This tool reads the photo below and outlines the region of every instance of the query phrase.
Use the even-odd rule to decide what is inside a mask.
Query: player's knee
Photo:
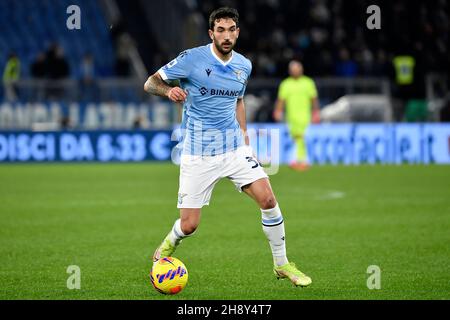
[[[181,229],[185,235],[189,235],[193,233],[194,233],[198,226],[198,222],[197,224],[196,222],[187,220],[188,221],[181,221]]]
[[[260,201],[260,205],[261,209],[266,210],[274,208],[276,205],[276,200],[274,196],[273,195],[269,195],[265,197]]]

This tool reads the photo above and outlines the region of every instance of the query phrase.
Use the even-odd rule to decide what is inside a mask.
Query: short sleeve
[[[164,81],[169,81],[182,79],[187,78],[190,74],[193,67],[192,51],[188,50],[182,52],[174,59],[158,70],[158,72]]]
[[[248,70],[246,70],[247,75],[246,76],[245,85],[244,83],[243,87],[240,92],[238,98],[241,99],[243,98],[245,93],[250,76],[252,69],[252,67],[251,62]]]
[[[278,92],[278,99],[282,100],[286,100],[288,96],[287,87],[287,85],[286,81],[282,81],[279,87]]]

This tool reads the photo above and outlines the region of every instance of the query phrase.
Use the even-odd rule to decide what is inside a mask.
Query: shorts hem
[[[177,205],[177,208],[180,209],[200,209],[204,206],[209,206],[209,202],[208,202],[206,203],[205,203],[201,205],[192,205],[186,204],[188,205],[181,204],[183,205]]]
[[[236,186],[237,190],[241,193],[243,192],[242,188],[250,184],[262,179],[267,179],[269,178],[267,174],[264,176],[256,177],[253,179],[251,179],[247,182],[243,183],[238,186]]]

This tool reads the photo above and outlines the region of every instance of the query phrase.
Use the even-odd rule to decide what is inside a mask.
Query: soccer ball
[[[166,257],[160,259],[154,263],[152,269],[150,273],[151,282],[155,289],[159,292],[163,294],[176,294],[180,292],[186,285],[188,280],[188,274],[187,270],[185,266],[181,261],[176,258],[172,257]]]

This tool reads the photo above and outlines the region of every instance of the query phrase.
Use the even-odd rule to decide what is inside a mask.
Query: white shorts
[[[242,192],[242,187],[263,178],[268,178],[266,173],[254,157],[251,146],[243,146],[233,151],[214,156],[204,156],[182,155],[180,160],[180,170],[178,200],[177,208],[201,208],[205,205],[209,205],[210,198],[215,185],[222,178],[228,177],[235,185],[238,191]]]

